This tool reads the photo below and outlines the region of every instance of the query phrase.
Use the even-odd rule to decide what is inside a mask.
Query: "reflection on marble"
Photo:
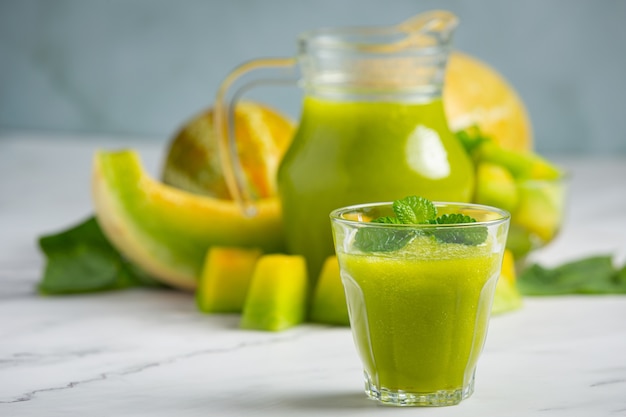
[[[485,349],[478,366],[475,395],[458,406],[440,409],[401,410],[380,406],[364,397],[360,365],[348,329],[304,324],[286,332],[272,333],[239,330],[237,315],[202,315],[196,311],[191,293],[145,289],[66,297],[39,297],[33,289],[43,262],[35,246],[36,235],[61,229],[90,213],[88,182],[91,154],[96,147],[138,147],[150,171],[156,172],[161,157],[157,144],[139,141],[77,141],[69,137],[53,141],[24,136],[0,136],[0,324],[0,416],[232,416],[251,415],[285,416],[301,415],[364,416],[396,413],[432,416],[626,416],[626,296],[528,298],[522,310],[493,319]],[[556,263],[581,254],[610,252],[623,256],[626,246],[626,188],[615,179],[626,176],[626,159],[563,160],[573,173],[571,208],[562,236],[535,257],[544,263]],[[611,225],[585,220],[600,217]],[[601,198],[610,204],[598,206],[593,199]]]

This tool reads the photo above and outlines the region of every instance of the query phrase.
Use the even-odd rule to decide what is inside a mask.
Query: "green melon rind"
[[[281,217],[277,200],[260,201],[258,205],[258,215],[253,218],[245,217],[232,201],[198,196],[174,188],[155,181],[145,173],[137,153],[131,150],[113,152],[100,151],[95,154],[93,180],[93,197],[98,221],[105,234],[114,246],[132,262],[156,278],[176,287],[187,289],[194,289],[200,276],[205,254],[211,245],[251,247],[260,247],[266,253],[277,252],[284,249]]]

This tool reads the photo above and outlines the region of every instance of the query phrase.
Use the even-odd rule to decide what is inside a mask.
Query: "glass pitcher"
[[[233,197],[249,215],[254,215],[254,201],[237,157],[237,147],[233,133],[233,110],[237,97],[248,88],[262,82],[298,81],[304,92],[302,115],[296,134],[278,169],[278,189],[282,205],[288,252],[306,256],[311,285],[316,283],[323,261],[334,252],[328,214],[335,208],[360,203],[389,201],[411,195],[420,195],[432,200],[468,202],[473,192],[474,180],[471,162],[460,144],[449,130],[441,98],[445,69],[457,18],[448,11],[430,11],[393,27],[367,27],[318,29],[301,35],[298,42],[299,52],[296,58],[254,60],[242,65],[230,74],[220,88],[215,105],[215,120],[227,184]]]

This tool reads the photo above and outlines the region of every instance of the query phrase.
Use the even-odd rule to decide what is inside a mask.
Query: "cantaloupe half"
[[[214,245],[248,247],[258,247],[267,253],[283,251],[284,245],[280,204],[276,197],[258,201],[256,217],[245,217],[233,201],[197,195],[168,186],[151,178],[145,171],[137,153],[132,150],[116,151],[98,151],[94,158],[92,184],[93,200],[98,223],[109,240],[130,261],[164,283],[180,288],[192,290],[196,288],[208,248]]]

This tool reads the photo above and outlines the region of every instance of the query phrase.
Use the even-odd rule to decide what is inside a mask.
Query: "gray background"
[[[166,141],[184,121],[212,103],[218,84],[234,66],[248,59],[265,56],[292,56],[296,49],[295,37],[302,31],[323,26],[395,24],[425,9],[442,8],[455,12],[462,20],[455,38],[456,47],[490,63],[513,84],[527,104],[534,127],[536,147],[542,153],[605,153],[626,152],[626,1],[618,0],[467,0],[463,1],[285,0],[175,1],[155,0],[0,0],[0,129],[73,132],[84,134],[130,135]],[[262,88],[250,96],[274,104],[295,117],[298,113],[300,93],[296,88]]]

